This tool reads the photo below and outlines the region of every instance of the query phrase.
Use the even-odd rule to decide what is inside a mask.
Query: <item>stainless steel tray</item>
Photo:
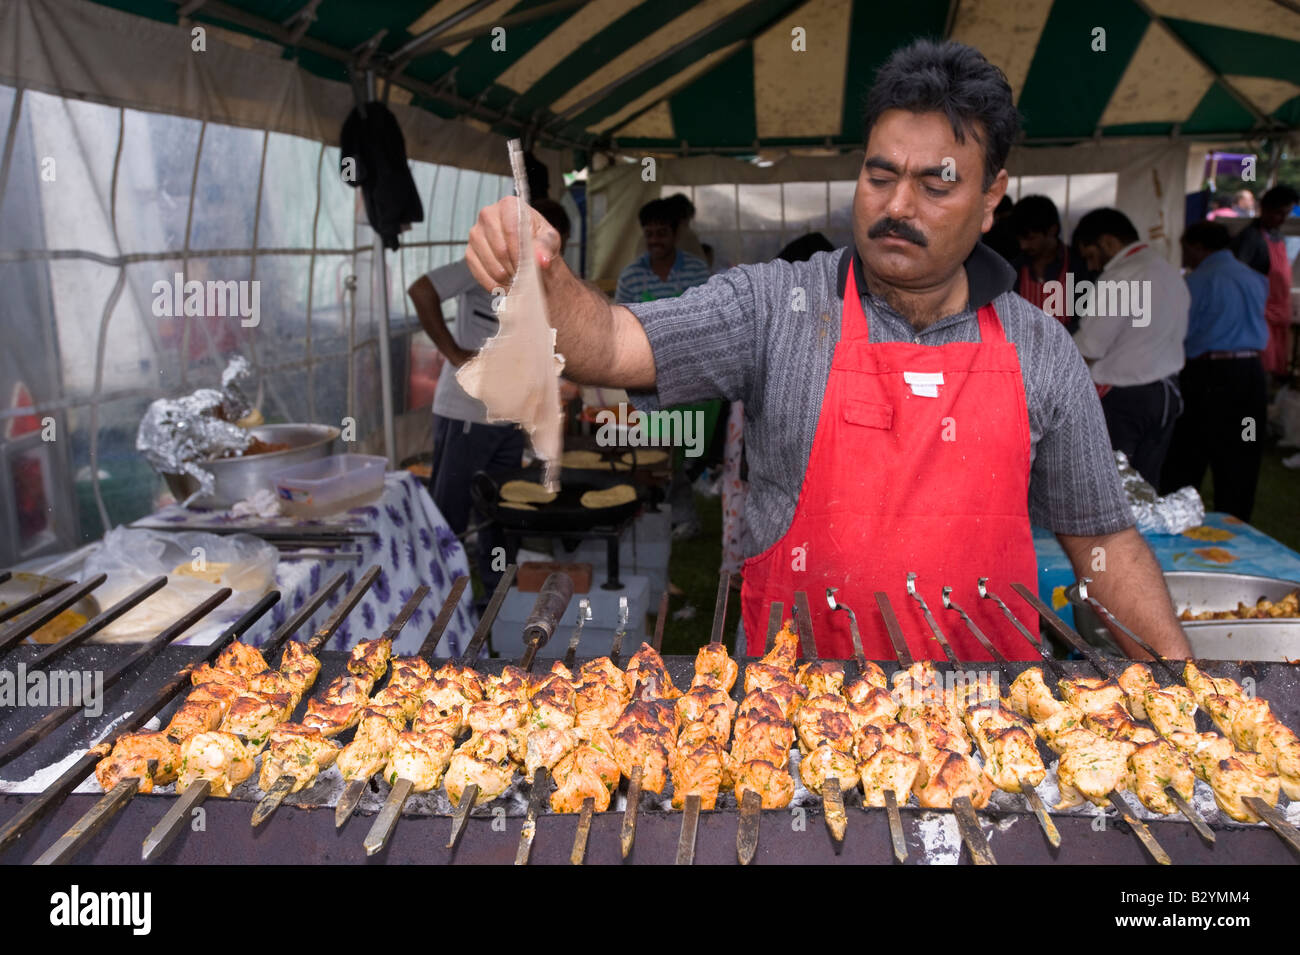
[[[1300,618],[1271,619],[1181,621],[1194,655],[1201,659],[1300,662]],[[1234,609],[1238,603],[1253,604],[1262,597],[1276,601],[1300,586],[1300,581],[1261,576],[1197,571],[1177,571],[1165,573],[1166,583],[1177,614],[1187,609],[1197,612]],[[1115,644],[1108,630],[1089,605],[1073,602],[1075,621],[1079,632],[1092,643],[1113,649]]]
[[[202,465],[215,475],[214,493],[193,502],[194,506],[215,508],[228,507],[260,490],[271,488],[273,474],[290,466],[326,457],[333,453],[333,444],[341,432],[337,427],[314,424],[271,424],[249,429],[254,436],[268,443],[290,443],[289,449],[244,457],[210,459]],[[187,475],[163,474],[168,486],[179,503],[199,488],[196,480]]]

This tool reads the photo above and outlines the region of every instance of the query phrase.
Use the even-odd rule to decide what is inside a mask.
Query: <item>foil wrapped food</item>
[[[1161,497],[1131,464],[1124,452],[1115,451],[1114,456],[1125,494],[1140,534],[1178,534],[1203,523],[1205,508],[1196,488],[1188,486]]]
[[[215,478],[201,463],[212,457],[243,453],[252,442],[252,433],[234,423],[249,413],[251,406],[239,383],[251,371],[245,358],[236,356],[223,371],[220,389],[204,388],[184,397],[156,400],[150,404],[137,430],[136,447],[158,472],[191,476],[199,483],[199,489],[182,503],[187,504],[200,496],[212,494]]]

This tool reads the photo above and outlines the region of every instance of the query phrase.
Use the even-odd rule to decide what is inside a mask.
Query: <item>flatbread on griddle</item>
[[[535,482],[520,480],[511,480],[502,485],[500,492],[501,500],[506,502],[534,504],[544,504],[553,501],[557,496],[556,492],[547,490],[543,485]]]
[[[538,510],[537,506],[529,503],[501,500],[499,506],[506,508],[524,510]]]
[[[640,467],[648,467],[664,463],[669,459],[669,453],[663,450],[652,449],[635,452],[628,452],[622,455],[621,459],[623,463]]]
[[[575,469],[598,470],[611,470],[613,466],[611,462],[602,458],[599,452],[587,450],[570,450],[564,452],[561,459],[562,467]]]
[[[585,492],[579,500],[583,508],[594,509],[610,508],[633,502],[637,496],[635,488],[629,484],[619,484],[610,488]]]

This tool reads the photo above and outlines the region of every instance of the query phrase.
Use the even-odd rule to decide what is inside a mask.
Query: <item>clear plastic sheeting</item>
[[[380,347],[393,354],[395,412],[408,411],[404,358],[419,327],[405,291],[424,271],[461,256],[477,208],[509,192],[509,177],[411,160],[429,221],[402,235],[403,250],[387,257],[390,342],[380,342],[376,317],[383,298],[372,266],[372,236],[354,194],[338,177],[338,149],[314,139],[0,85],[0,136],[11,159],[0,183],[0,326],[6,345],[0,356],[0,470],[23,467],[25,485],[42,489],[8,506],[0,499],[0,566],[76,545],[156,509],[166,488],[135,445],[142,416],[151,402],[218,388],[222,371],[235,356],[248,361],[247,399],[270,422],[355,423],[356,451],[381,448]],[[194,280],[205,285],[201,308],[176,314],[176,289]],[[229,288],[260,307],[255,315],[231,314]],[[53,442],[23,430],[52,418]],[[16,529],[38,523],[48,531],[38,545]],[[34,521],[28,510],[60,519]]]
[[[1140,533],[1174,535],[1202,524],[1205,514],[1205,507],[1196,489],[1189,485],[1161,498],[1149,483],[1130,464],[1124,452],[1115,450],[1114,455],[1126,497]]]

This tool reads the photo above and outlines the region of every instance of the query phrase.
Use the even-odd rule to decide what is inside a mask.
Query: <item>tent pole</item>
[[[375,229],[372,222],[373,244],[371,270],[372,290],[377,288],[378,296],[372,294],[370,302],[380,305],[377,320],[382,416],[385,452],[390,470],[396,470],[396,445],[393,400],[390,327],[389,322],[389,277],[382,237]],[[366,69],[364,84],[368,101],[374,101],[375,79],[374,69]]]

